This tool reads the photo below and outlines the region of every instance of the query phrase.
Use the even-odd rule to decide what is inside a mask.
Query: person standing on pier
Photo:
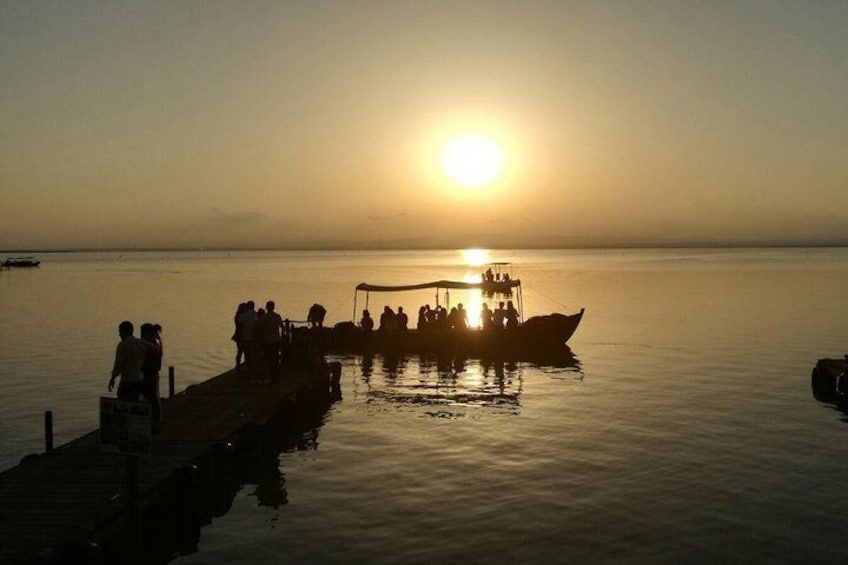
[[[255,303],[251,300],[245,303],[245,307],[238,316],[237,320],[240,327],[240,333],[242,348],[244,355],[244,365],[249,369],[253,369],[255,362],[254,342],[257,313],[255,310]]]
[[[140,329],[140,336],[149,346],[149,350],[142,365],[142,372],[144,380],[143,396],[149,399],[151,406],[151,419],[153,432],[158,433],[161,421],[161,409],[159,393],[159,372],[161,368],[163,352],[159,335],[161,328],[158,324],[144,323]]]
[[[122,321],[119,326],[119,335],[121,340],[117,345],[114,364],[108,386],[109,391],[113,390],[116,378],[120,375],[120,382],[117,393],[118,398],[124,400],[138,400],[143,391],[144,383],[142,367],[147,355],[153,353],[152,347],[141,339],[134,337],[134,327],[131,321]]]
[[[266,304],[266,313],[257,323],[258,334],[256,338],[261,340],[263,351],[263,356],[269,377],[272,382],[280,378],[280,360],[282,339],[281,332],[284,328],[284,324],[281,315],[275,311],[275,303],[269,300]]]

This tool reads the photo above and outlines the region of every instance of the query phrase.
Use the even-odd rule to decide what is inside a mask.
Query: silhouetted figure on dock
[[[255,304],[252,300],[247,302],[245,308],[241,313],[238,318],[241,334],[241,343],[244,356],[244,364],[248,369],[252,369],[255,364],[255,333],[257,317],[257,312],[254,310]]]
[[[322,328],[326,313],[326,309],[321,304],[315,303],[310,308],[308,312],[307,321],[308,326],[314,328]]]
[[[144,385],[144,379],[142,369],[146,356],[153,353],[152,347],[141,339],[134,336],[134,327],[131,321],[124,321],[119,324],[119,335],[121,340],[117,346],[113,368],[108,385],[108,390],[113,391],[116,378],[120,376],[120,381],[117,393],[118,398],[124,400],[138,400],[143,391]]]
[[[244,303],[240,303],[234,316],[234,325],[235,327],[233,335],[231,339],[235,342],[237,349],[235,359],[235,369],[239,369],[242,363],[244,352],[244,348],[242,332],[243,325],[240,319],[241,314],[247,309],[247,302]]]
[[[142,365],[142,371],[144,379],[143,396],[151,402],[151,424],[154,433],[158,432],[161,421],[161,408],[159,390],[159,373],[161,369],[163,353],[160,336],[161,326],[145,322],[140,328],[140,338],[150,345],[150,349]]]
[[[275,311],[275,303],[269,300],[266,304],[266,311],[263,317],[257,320],[257,337],[261,340],[262,346],[262,353],[266,369],[272,382],[279,379],[281,366],[281,358],[282,332],[284,329],[284,325],[281,315]]]

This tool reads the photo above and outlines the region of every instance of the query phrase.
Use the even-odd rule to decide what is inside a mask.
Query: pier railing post
[[[53,416],[52,411],[49,410],[44,413],[45,442],[45,451],[50,453],[53,449],[54,444],[53,427]]]
[[[174,396],[175,392],[175,370],[174,366],[169,366],[168,370],[169,386],[169,398]]]
[[[141,536],[140,488],[139,481],[139,463],[137,455],[126,454],[126,477],[127,507],[129,518],[130,526],[137,542],[140,542]]]

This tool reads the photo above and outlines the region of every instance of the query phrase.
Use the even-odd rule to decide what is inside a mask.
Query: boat
[[[297,341],[327,352],[368,354],[375,353],[407,354],[411,353],[445,355],[462,358],[481,358],[556,362],[558,358],[570,356],[571,352],[566,343],[576,331],[582,319],[585,309],[573,314],[552,313],[523,320],[523,298],[520,279],[506,278],[494,286],[485,280],[474,282],[441,280],[417,284],[394,286],[363,283],[356,286],[354,305],[354,319],[358,313],[357,304],[360,291],[366,293],[364,309],[368,309],[370,292],[388,293],[435,289],[437,307],[439,303],[440,292],[444,291],[445,303],[449,306],[449,291],[454,290],[480,290],[489,295],[516,295],[518,322],[514,327],[481,329],[477,328],[458,329],[434,328],[388,331],[384,330],[366,331],[353,322],[341,322],[330,328],[319,327],[311,328],[299,327],[292,330],[292,343]]]
[[[36,260],[32,257],[8,257],[0,266],[9,268],[16,267],[37,267],[40,265],[40,261]]]
[[[500,294],[508,296],[512,294],[512,289],[520,286],[520,281],[513,280],[511,274],[511,263],[505,262],[494,262],[483,265],[487,268],[481,275],[481,289],[484,295],[491,297]]]
[[[848,354],[842,359],[833,359],[827,358],[819,359],[812,372],[811,383],[814,396],[819,401],[843,404],[848,404]]]

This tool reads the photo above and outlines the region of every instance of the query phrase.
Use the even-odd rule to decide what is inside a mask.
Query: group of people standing
[[[519,314],[512,301],[507,301],[506,306],[503,301],[500,301],[497,309],[493,311],[489,309],[487,304],[483,303],[480,316],[480,323],[483,330],[496,329],[509,329],[518,327],[519,323]]]
[[[117,393],[117,397],[122,400],[138,401],[143,398],[151,403],[152,428],[154,432],[158,432],[161,421],[161,409],[159,393],[159,371],[161,370],[163,354],[163,344],[161,336],[162,328],[159,324],[145,323],[140,326],[140,337],[134,337],[134,324],[129,321],[124,321],[119,324],[118,330],[121,341],[117,345],[113,367],[107,390],[112,391],[115,385],[116,379],[120,377]]]
[[[286,326],[281,315],[276,312],[274,301],[267,301],[264,308],[256,309],[254,301],[250,300],[239,305],[234,316],[235,331],[231,339],[236,343],[235,370],[243,369],[256,370],[262,367],[270,380],[279,380],[282,358],[284,352],[284,339]]]

